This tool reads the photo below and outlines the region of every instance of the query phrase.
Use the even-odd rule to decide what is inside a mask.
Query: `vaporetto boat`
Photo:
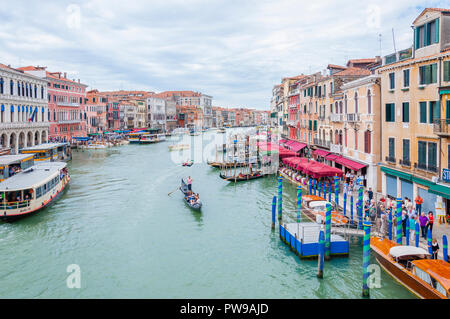
[[[8,155],[0,157],[0,180],[4,180],[0,184],[0,219],[4,221],[12,221],[33,214],[54,203],[60,196],[69,183],[70,179],[65,162],[43,162],[38,164],[34,164],[33,155],[27,154],[19,155]]]

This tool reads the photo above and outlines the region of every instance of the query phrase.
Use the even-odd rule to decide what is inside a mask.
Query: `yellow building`
[[[382,192],[390,196],[414,199],[418,193],[424,199],[423,212],[434,211],[443,205],[448,213],[450,201],[450,178],[446,184],[440,176],[444,169],[448,169],[448,147],[449,142],[448,127],[445,118],[447,110],[446,97],[450,93],[446,88],[450,83],[445,80],[445,64],[448,75],[448,63],[450,52],[450,9],[424,9],[413,23],[414,35],[414,47],[383,57],[383,64],[378,70],[381,80],[381,109],[382,129],[381,142],[383,146],[381,159],[382,183]]]

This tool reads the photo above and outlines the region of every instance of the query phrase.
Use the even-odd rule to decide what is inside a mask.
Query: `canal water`
[[[360,298],[362,289],[362,253],[361,238],[351,239],[349,258],[335,258],[325,263],[323,280],[316,279],[317,260],[301,260],[280,241],[278,231],[271,231],[271,198],[277,191],[277,182],[275,177],[234,184],[219,179],[219,171],[209,167],[202,159],[196,158],[197,163],[191,168],[182,167],[174,154],[168,151],[169,142],[150,145],[130,145],[103,150],[74,151],[73,161],[69,165],[71,184],[63,196],[51,207],[35,215],[11,224],[0,223],[0,298],[272,298]],[[371,290],[371,298],[415,298],[412,294],[381,270],[380,288]],[[193,177],[193,190],[198,192],[204,204],[202,213],[192,211],[184,204],[180,190],[167,195],[179,186],[181,178]],[[66,282],[68,265],[79,265],[81,273],[81,289],[68,289]],[[285,182],[283,203],[286,210],[295,211],[295,187]],[[215,132],[192,138],[201,145],[202,138],[212,142]],[[295,216],[293,212],[286,217],[294,220]]]

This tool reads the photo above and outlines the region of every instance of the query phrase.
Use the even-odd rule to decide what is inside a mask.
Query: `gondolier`
[[[189,176],[187,180],[187,186],[189,191],[193,190],[192,189],[192,183],[193,181],[191,177]]]

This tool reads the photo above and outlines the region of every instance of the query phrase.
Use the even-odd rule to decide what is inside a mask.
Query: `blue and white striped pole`
[[[327,197],[327,186],[325,182],[323,183],[324,193],[324,197],[323,197],[326,201]]]
[[[301,186],[297,186],[297,223],[300,223],[301,217],[301,213],[302,195],[302,188]]]
[[[277,198],[276,196],[273,197],[272,206],[272,229],[275,229],[276,216],[276,212]]]
[[[322,227],[319,234],[319,247],[318,266],[318,272],[317,277],[319,278],[323,278],[323,268],[324,264],[325,244],[325,235]]]
[[[397,227],[396,236],[396,240],[397,244],[402,245],[402,200],[401,198],[397,198],[397,210],[396,229]]]
[[[362,187],[359,187],[358,192],[358,220],[359,218],[358,225],[358,229],[363,229],[363,191]]]
[[[442,239],[443,245],[443,255],[444,261],[448,262],[448,245],[447,236],[445,235],[444,234]]]
[[[420,235],[420,229],[419,222],[416,222],[415,225],[415,246],[418,247],[419,247]]]
[[[317,180],[316,179],[312,180],[314,181],[314,195],[317,196]]]
[[[428,229],[427,233],[427,237],[428,251],[431,256],[433,256],[432,243],[432,234],[430,229]]]
[[[338,212],[339,208],[339,177],[335,176],[334,178],[335,196],[335,211]]]
[[[282,182],[283,178],[280,176],[279,175],[278,182],[278,218],[281,222],[282,218]]]
[[[330,180],[328,186],[329,187],[328,200],[331,204],[331,195],[332,191],[331,182]]]
[[[319,181],[319,197],[323,196],[322,195],[322,183],[323,182]]]
[[[328,260],[330,259],[331,245],[331,204],[327,203],[326,206],[325,226],[325,259]]]
[[[369,272],[368,268],[370,264],[370,236],[371,224],[368,218],[363,222],[364,229],[363,250],[363,289],[362,294],[364,297],[368,297],[370,295],[368,283]]]

